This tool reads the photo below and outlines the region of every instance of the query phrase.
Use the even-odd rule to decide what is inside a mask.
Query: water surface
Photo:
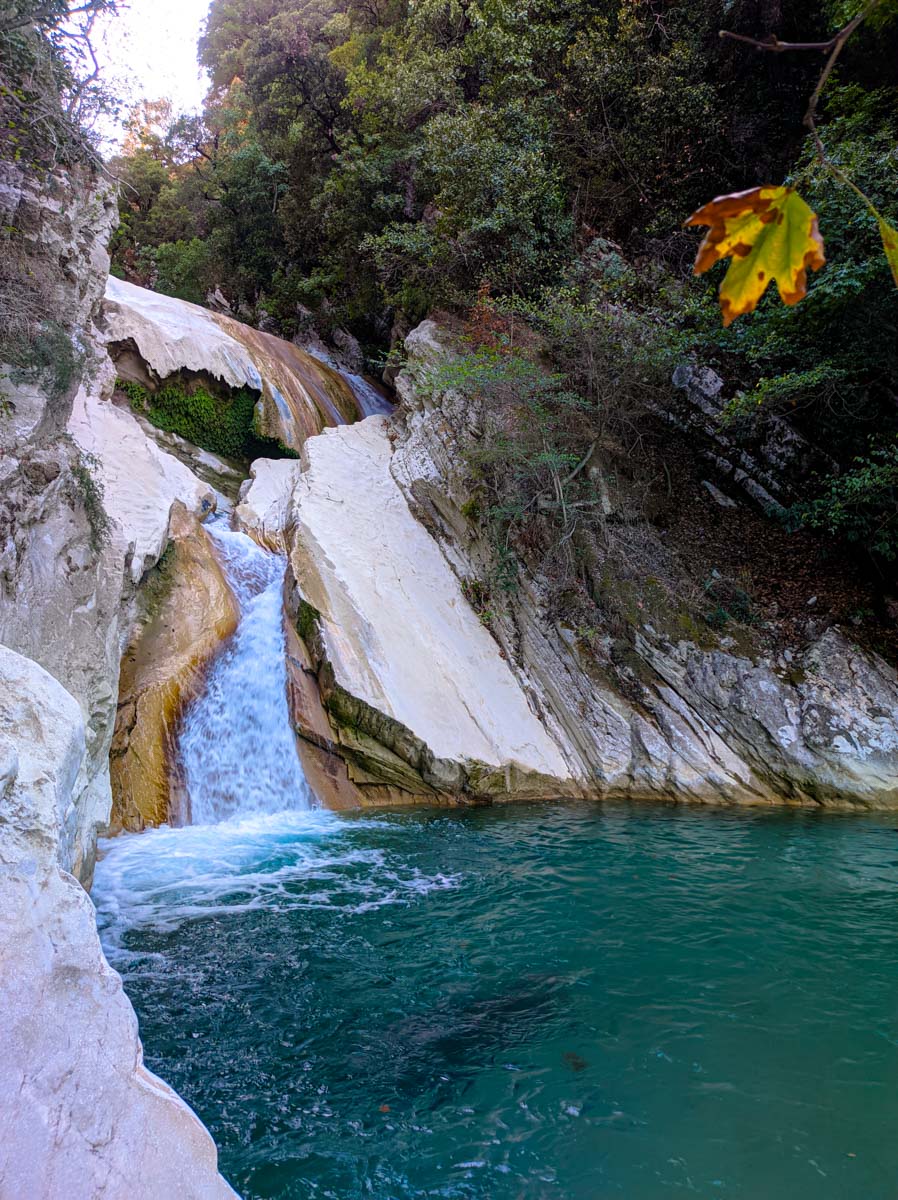
[[[893,819],[581,805],[348,817],[313,811],[251,816],[212,825],[123,837],[106,844],[94,891],[105,945],[138,1011],[148,1063],[187,1099],[217,1138],[222,1171],[244,1196],[340,1200],[573,1200],[726,1197],[754,1200],[894,1200],[898,1190],[898,838]]]

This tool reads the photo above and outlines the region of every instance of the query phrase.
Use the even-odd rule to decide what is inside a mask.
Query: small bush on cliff
[[[80,380],[85,360],[85,354],[77,349],[68,333],[53,320],[42,321],[31,335],[24,332],[12,337],[0,339],[0,351],[12,368],[8,375],[14,384],[29,384],[41,387],[51,400],[60,400],[74,390]]]
[[[891,563],[898,559],[898,440],[888,445],[873,445],[867,455],[857,457],[852,468],[841,475],[830,478],[822,495],[810,501],[795,505],[786,516],[794,525],[821,530],[865,547],[874,555]]]
[[[110,538],[110,520],[104,505],[104,490],[103,485],[97,474],[100,464],[98,459],[93,454],[76,449],[76,453],[72,466],[72,476],[77,498],[82,505],[90,527],[89,543],[94,553],[99,553]]]

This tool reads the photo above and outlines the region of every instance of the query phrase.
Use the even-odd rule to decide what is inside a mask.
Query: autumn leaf
[[[825,262],[823,242],[819,232],[815,213],[792,188],[765,186],[718,197],[699,209],[685,222],[686,226],[710,226],[699,248],[694,270],[696,275],[703,273],[723,258],[733,256],[719,292],[724,327],[730,325],[737,316],[753,311],[772,280],[776,280],[780,296],[785,304],[794,305],[806,295],[807,269],[818,270]]]
[[[879,217],[878,224],[886,256],[896,285],[898,285],[898,232],[883,219]]]

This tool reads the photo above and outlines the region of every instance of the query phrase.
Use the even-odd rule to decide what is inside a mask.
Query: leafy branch
[[[817,227],[817,216],[791,188],[767,186],[716,198],[692,214],[684,224],[711,226],[698,251],[694,271],[699,275],[726,256],[733,258],[719,292],[724,326],[740,315],[753,311],[770,282],[776,278],[783,303],[795,304],[806,295],[806,270],[817,270],[825,264],[823,242]],[[722,29],[720,37],[753,46],[756,50],[768,52],[817,51],[828,57],[809,100],[803,121],[811,136],[819,162],[839,183],[854,192],[877,223],[889,268],[898,287],[898,232],[888,223],[863,190],[828,155],[816,123],[821,96],[847,40],[885,0],[872,0],[826,42],[784,42],[772,34],[762,40]]]

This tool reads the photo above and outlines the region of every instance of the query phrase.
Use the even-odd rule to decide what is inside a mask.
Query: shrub
[[[75,347],[69,334],[55,321],[45,320],[31,337],[23,333],[16,337],[4,340],[2,347],[3,355],[11,365],[10,378],[14,384],[24,383],[40,386],[51,400],[61,400],[79,382],[86,356]]]
[[[798,504],[788,511],[787,518],[794,527],[800,526],[829,532],[861,546],[872,554],[890,562],[898,560],[898,441],[885,446],[872,446],[868,455],[856,457],[853,468],[841,475],[829,478],[823,495],[811,501]]]
[[[97,554],[109,540],[110,520],[103,503],[104,493],[102,481],[98,479],[95,473],[100,465],[99,460],[91,453],[78,450],[72,465],[72,474],[78,498],[84,509],[90,528],[90,546]]]

